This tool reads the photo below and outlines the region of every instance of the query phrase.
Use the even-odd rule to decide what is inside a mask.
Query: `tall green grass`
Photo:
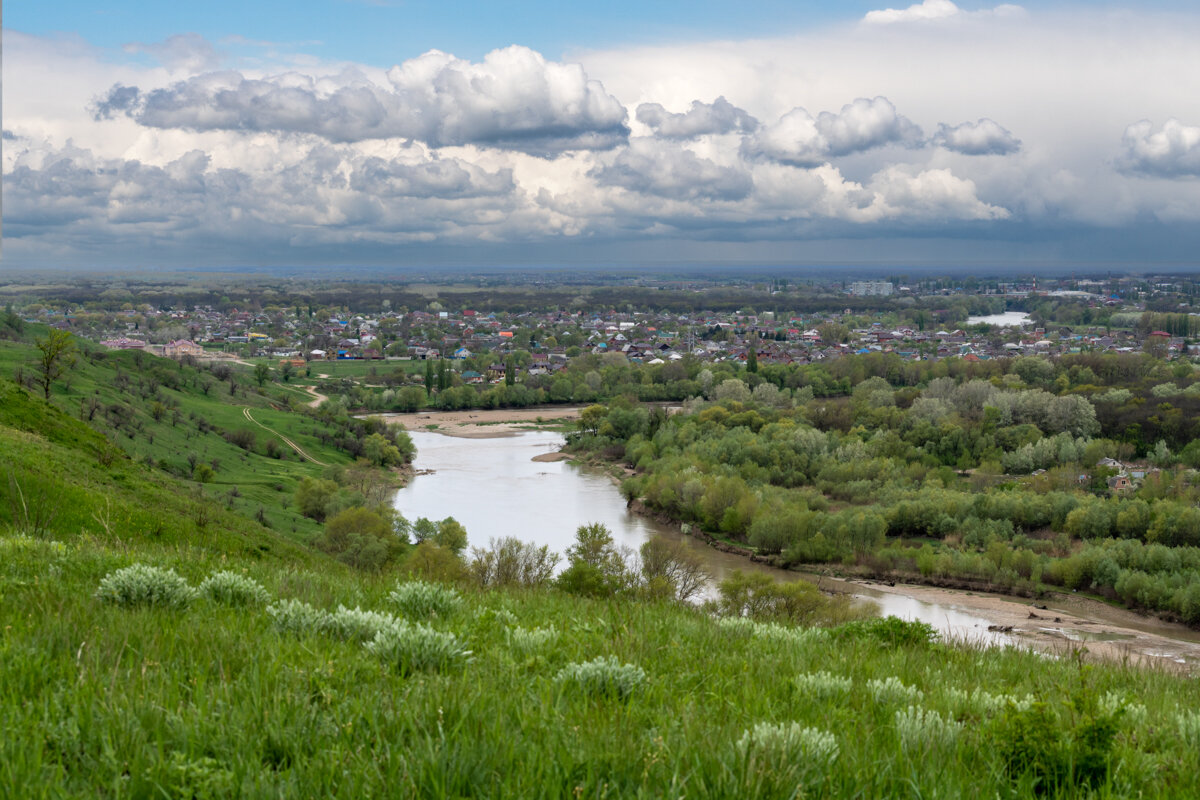
[[[459,604],[420,623],[393,616],[397,579],[227,556],[185,545],[124,548],[89,540],[59,543],[4,534],[0,542],[0,795],[15,797],[733,797],[1196,796],[1200,791],[1196,685],[1166,672],[1118,666],[1088,666],[1016,650],[988,650],[876,636],[863,624],[833,636],[773,625],[720,623],[698,610],[671,604],[588,600],[551,591],[461,591]],[[174,570],[193,587],[219,572],[223,584],[261,585],[271,602],[294,600],[331,614],[356,607],[355,619],[427,630],[454,639],[469,655],[407,669],[354,637],[321,629],[281,633],[261,602],[233,605],[203,593],[184,607],[113,605],[94,596],[104,577],[137,562]],[[1097,773],[1081,772],[1087,721],[1111,720],[1115,732]],[[1054,770],[1040,772],[1024,745],[1045,739]],[[592,672],[627,682],[611,692]]]

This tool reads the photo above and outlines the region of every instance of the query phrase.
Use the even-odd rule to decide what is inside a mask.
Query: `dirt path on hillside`
[[[536,428],[538,424],[558,420],[574,420],[578,418],[582,407],[538,407],[540,408],[445,411],[431,411],[403,414],[380,414],[388,423],[398,423],[408,430],[432,430],[447,435],[465,438],[487,438],[512,434]]]
[[[322,466],[329,466],[329,464],[321,461],[310,455],[297,444],[289,438],[253,418],[249,407],[243,407],[243,413],[246,419],[277,437],[290,447],[303,458],[315,464]]]

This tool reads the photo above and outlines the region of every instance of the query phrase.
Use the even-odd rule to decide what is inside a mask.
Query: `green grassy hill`
[[[919,625],[868,620],[826,630],[714,616],[698,608],[630,599],[592,600],[546,589],[479,589],[464,581],[455,589],[405,580],[397,569],[364,576],[217,502],[209,490],[123,454],[101,433],[11,383],[0,383],[0,451],[6,495],[0,537],[0,798],[589,797],[1194,797],[1200,794],[1200,690],[1190,678],[1127,666],[1085,666],[1070,656],[1055,659],[1017,650],[982,650],[931,642]],[[171,397],[217,417],[220,410],[183,389]],[[87,381],[110,374],[92,364]],[[159,570],[122,573],[135,564]]]
[[[99,435],[90,445],[98,454],[122,452],[156,471],[182,480],[215,503],[304,542],[312,540],[320,525],[298,513],[291,502],[297,483],[304,477],[320,477],[329,466],[353,464],[353,455],[339,445],[347,435],[341,426],[302,413],[309,396],[290,386],[268,382],[261,390],[251,370],[236,364],[192,365],[133,351],[109,351],[81,340],[74,340],[78,351],[74,365],[52,387],[51,403],[66,414],[85,421]],[[0,376],[33,376],[34,341],[45,336],[47,330],[31,325],[17,340],[0,340]],[[297,444],[311,460],[295,452],[279,435]]]

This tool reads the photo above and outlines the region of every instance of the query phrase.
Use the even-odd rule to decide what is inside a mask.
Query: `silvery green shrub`
[[[365,649],[404,675],[419,671],[435,671],[452,668],[462,665],[469,659],[470,653],[453,633],[438,631],[424,624],[415,624],[400,620],[394,624],[378,631],[372,639],[364,644]]]
[[[230,571],[220,571],[206,578],[199,586],[200,595],[212,601],[223,605],[239,607],[266,603],[270,598],[268,591],[253,578]]]
[[[143,564],[136,564],[110,573],[101,580],[96,596],[99,600],[127,607],[146,605],[155,607],[184,608],[196,597],[196,590],[190,587],[185,579],[172,570]]]
[[[456,590],[438,584],[418,580],[400,583],[389,595],[389,599],[399,610],[402,615],[411,619],[427,619],[431,617],[447,617],[454,613],[461,604],[461,599]]]
[[[514,653],[521,656],[527,656],[535,654],[544,649],[558,637],[558,631],[551,625],[547,628],[536,628],[531,630],[520,627],[516,627],[507,631],[508,642]]]
[[[919,702],[923,697],[923,693],[915,687],[906,685],[895,676],[889,676],[886,680],[873,679],[866,681],[866,687],[875,702],[883,704],[904,703],[912,703]]]
[[[894,717],[896,729],[902,745],[906,750],[947,749],[953,745],[962,729],[962,724],[947,717],[942,717],[937,711],[910,706],[906,709],[896,711]]]
[[[288,599],[271,604],[266,610],[273,621],[274,627],[281,632],[299,635],[326,632],[330,627],[330,613],[298,600]]]
[[[794,680],[794,684],[799,692],[805,696],[817,699],[825,699],[843,696],[849,693],[852,687],[852,680],[848,677],[837,676],[827,672],[821,672],[798,675]]]
[[[361,609],[357,607],[349,609],[339,605],[338,609],[328,615],[324,622],[323,632],[335,638],[351,641],[370,641],[381,631],[395,627],[403,622],[389,613]]]
[[[752,758],[763,766],[774,769],[785,769],[796,763],[804,763],[827,770],[838,758],[839,748],[836,738],[832,733],[815,728],[805,727],[795,721],[786,723],[760,723],[745,732],[736,744],[739,754],[745,758]]]
[[[602,656],[588,662],[569,664],[556,674],[554,681],[565,689],[572,689],[588,696],[601,697],[611,697],[623,700],[627,699],[645,683],[646,677],[644,670],[638,666],[630,664],[621,664],[615,656]]]

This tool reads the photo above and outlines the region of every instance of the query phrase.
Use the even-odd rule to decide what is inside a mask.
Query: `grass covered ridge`
[[[68,544],[4,534],[0,547],[0,726],[21,735],[0,738],[0,788],[13,797],[309,797],[313,796],[710,797],[870,796],[1195,796],[1200,789],[1200,721],[1195,684],[1166,673],[1081,664],[1014,651],[982,651],[930,643],[921,631],[895,621],[861,621],[828,630],[714,617],[680,604],[580,598],[551,590],[443,590],[399,583],[395,575],[360,576],[324,569],[232,557],[182,544],[140,549],[82,540]],[[193,591],[181,605],[116,602],[99,590],[105,578],[139,562],[162,569],[140,570],[138,580],[237,585],[247,588],[247,602],[230,603],[228,593]],[[277,606],[307,607],[313,624],[280,625]],[[440,604],[411,602],[421,594],[442,596]]]

